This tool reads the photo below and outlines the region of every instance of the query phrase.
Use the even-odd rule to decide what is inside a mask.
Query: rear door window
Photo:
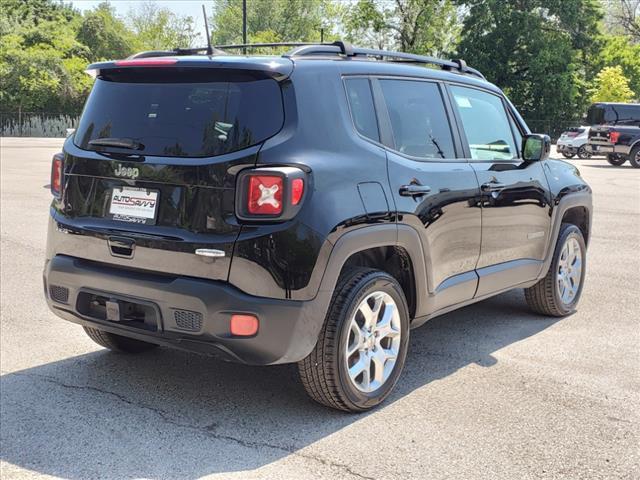
[[[440,90],[437,84],[425,81],[380,79],[380,84],[387,108],[394,138],[396,150],[409,156],[427,159],[448,159],[455,158],[455,154],[452,133]]]
[[[281,91],[277,81],[270,79],[257,79],[249,75],[234,74],[232,78],[209,71],[206,76],[199,72],[197,76],[155,73],[154,77],[129,75],[121,78],[117,76],[98,78],[88,99],[74,139],[77,146],[84,149],[103,150],[111,147],[97,147],[89,143],[93,140],[110,138],[132,140],[142,154],[162,156],[189,157],[204,157],[224,154],[257,144],[272,136],[282,128],[284,117]]]
[[[513,134],[503,102],[498,96],[472,88],[456,86],[451,86],[451,90],[454,100],[454,106],[460,115],[471,153],[471,158],[475,160],[510,160],[518,157],[518,151],[516,147]]]
[[[345,80],[346,89],[352,116],[353,122],[358,132],[364,136],[373,140],[379,141],[379,134],[375,109],[369,79],[365,78],[355,78]]]

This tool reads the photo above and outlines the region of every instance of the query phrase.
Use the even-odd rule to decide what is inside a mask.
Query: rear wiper
[[[87,143],[91,146],[100,146],[115,147],[136,150],[140,150],[144,149],[144,145],[130,138],[99,138],[97,139],[91,140]]]

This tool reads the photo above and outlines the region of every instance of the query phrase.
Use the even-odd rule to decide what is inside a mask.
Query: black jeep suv
[[[591,190],[573,165],[549,158],[549,137],[530,134],[525,122],[500,90],[463,62],[359,48],[339,43],[299,46],[283,56],[184,55],[175,51],[90,65],[96,80],[75,134],[66,140],[63,153],[54,156],[51,183],[53,195],[44,278],[47,301],[54,314],[81,325],[96,343],[120,352],[140,352],[159,344],[222,357],[228,360],[258,365],[297,362],[302,383],[311,397],[324,405],[350,411],[368,410],[388,396],[401,373],[407,352],[409,331],[436,316],[514,288],[524,288],[528,305],[541,315],[564,316],[574,311],[581,293],[591,221]]]

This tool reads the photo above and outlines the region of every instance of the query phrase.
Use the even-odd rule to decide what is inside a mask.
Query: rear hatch
[[[97,78],[74,136],[66,141],[64,149],[64,187],[61,198],[53,203],[53,216],[56,221],[51,254],[63,254],[145,270],[223,280],[227,280],[234,243],[240,231],[234,212],[235,176],[243,168],[255,165],[261,144],[280,130],[284,121],[281,89],[278,81],[290,66],[280,62],[275,67],[251,69],[246,64],[211,60],[205,56],[205,60],[177,61],[171,65],[164,59],[156,65],[147,59],[140,64],[101,64],[97,70]]]

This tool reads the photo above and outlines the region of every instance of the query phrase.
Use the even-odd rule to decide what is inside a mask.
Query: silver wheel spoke
[[[577,240],[573,237],[569,237],[562,248],[560,258],[558,262],[558,267],[556,280],[559,297],[564,304],[569,304],[574,301],[579,289],[582,276],[582,252]]]
[[[370,294],[361,301],[350,321],[346,344],[346,363],[348,374],[354,386],[359,390],[365,392],[372,392],[383,386],[390,376],[394,369],[400,347],[401,333],[400,315],[396,304],[392,297],[386,293],[378,291]]]

